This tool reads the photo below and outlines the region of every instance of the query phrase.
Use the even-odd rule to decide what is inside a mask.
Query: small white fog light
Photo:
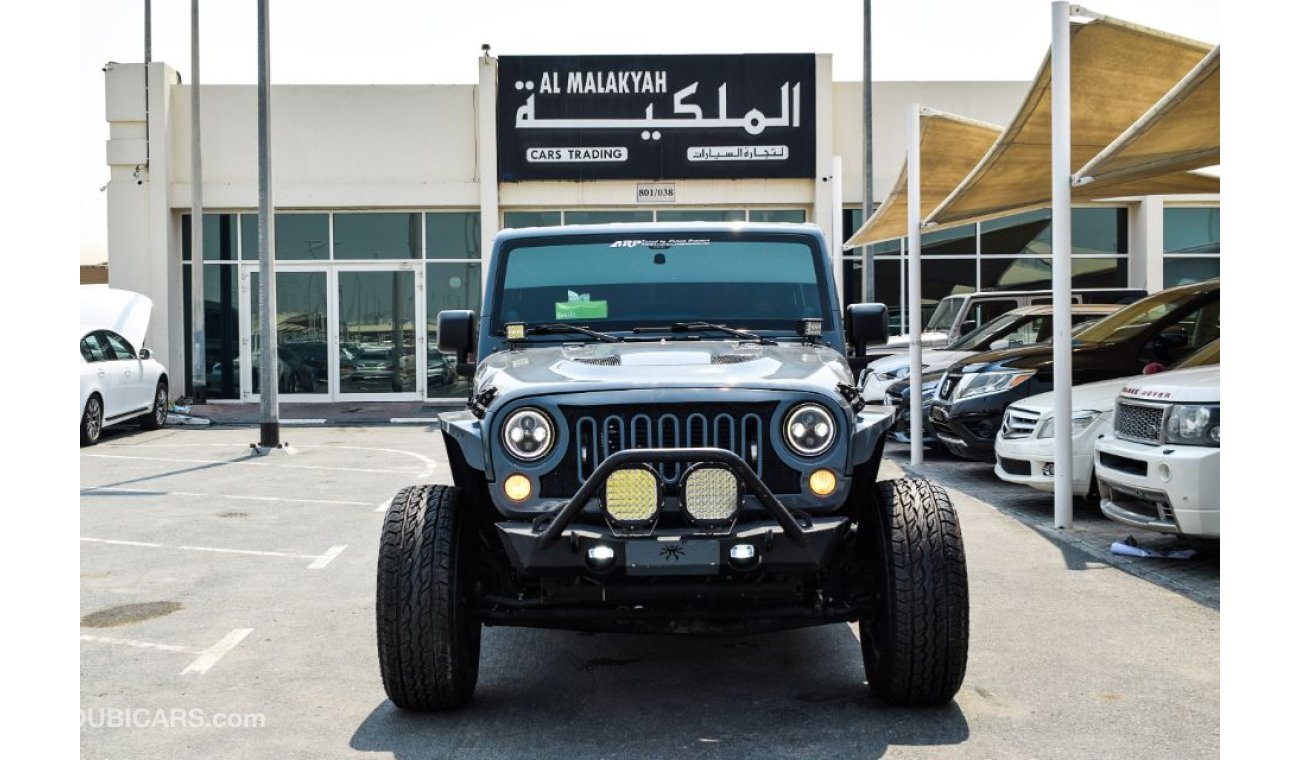
[[[1044,477],[1054,477],[1054,463],[1045,463],[1042,468],[1042,473]]]
[[[588,549],[587,554],[587,563],[593,570],[602,571],[607,570],[613,566],[615,558],[615,552],[612,547],[604,545],[597,545]]]
[[[731,566],[736,569],[741,571],[753,569],[758,564],[759,558],[755,545],[742,543],[733,545],[729,551],[729,558]]]

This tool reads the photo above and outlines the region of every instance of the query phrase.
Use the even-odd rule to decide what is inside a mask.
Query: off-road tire
[[[475,536],[471,533],[472,515],[467,512],[468,503],[459,489],[441,484],[403,488],[394,498],[385,517],[378,560],[376,611],[378,652],[382,681],[388,697],[399,709],[417,711],[449,710],[464,705],[472,696],[477,682],[480,650],[481,622],[470,615],[469,592],[473,586]]]
[[[80,438],[81,446],[91,446],[96,444],[102,436],[103,428],[103,399],[95,392],[90,396],[84,409],[80,425]]]
[[[948,703],[960,688],[964,678],[967,659],[969,618],[968,587],[962,539],[957,516],[944,489],[926,480],[909,478],[879,482],[877,507],[863,510],[860,527],[869,557],[874,614],[860,622],[861,647],[870,690],[889,704],[903,706],[936,706]]]
[[[147,430],[155,430],[163,428],[166,422],[168,402],[168,386],[166,380],[160,380],[155,388],[154,401],[149,412],[138,418],[140,427]]]

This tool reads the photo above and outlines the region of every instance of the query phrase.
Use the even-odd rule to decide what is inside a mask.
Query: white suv
[[[1054,395],[1050,392],[1017,401],[1007,409],[995,443],[996,460],[995,473],[1003,480],[1050,492],[1054,490],[1055,436],[1057,432],[1054,422]],[[1096,495],[1097,487],[1093,472],[1096,442],[1101,436],[1111,433],[1116,398],[1122,389],[1145,377],[1140,375],[1075,386],[1072,391],[1071,433],[1073,437],[1072,489],[1075,495],[1090,498]],[[1215,340],[1175,365],[1175,369],[1219,365],[1219,341]]]
[[[1117,400],[1112,433],[1097,441],[1095,466],[1103,513],[1113,520],[1129,526],[1168,533],[1215,539],[1220,538],[1220,375],[1218,365],[1171,371],[1134,380],[1124,386]]]

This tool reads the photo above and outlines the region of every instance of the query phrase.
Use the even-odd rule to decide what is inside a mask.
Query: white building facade
[[[467,389],[435,347],[438,310],[479,307],[485,263],[495,234],[503,228],[617,221],[781,221],[817,223],[835,248],[862,223],[862,90],[860,82],[832,82],[830,55],[772,56],[755,70],[749,56],[628,56],[479,59],[478,85],[272,86],[271,136],[281,400],[419,399],[460,401]],[[141,63],[106,66],[109,284],[148,294],[156,303],[148,341],[170,369],[176,389],[189,362],[190,88],[163,62],[147,70]],[[252,401],[258,398],[257,114],[255,86],[203,85],[202,110],[206,361],[209,400]],[[1075,286],[1159,288],[1218,275],[1218,196],[1147,197],[1077,206],[1074,220]],[[1050,287],[1050,218],[1046,210],[929,234],[923,244],[923,291],[927,304],[958,291]],[[874,198],[881,201],[892,187],[905,153],[907,105],[911,103],[1004,125],[1025,96],[1026,82],[877,82],[874,89]],[[873,265],[865,272],[861,249],[839,255],[843,302],[858,301],[869,277],[877,299],[900,311],[904,292],[901,240],[873,247]],[[785,66],[807,75],[781,77]]]

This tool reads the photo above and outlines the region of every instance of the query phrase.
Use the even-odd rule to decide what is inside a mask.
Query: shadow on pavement
[[[475,701],[455,712],[436,714],[404,713],[387,701],[378,704],[351,737],[354,750],[391,752],[398,760],[463,754],[508,757],[659,757],[674,756],[827,757],[854,746],[856,757],[881,757],[891,745],[935,746],[960,744],[970,736],[966,718],[957,703],[935,709],[896,709],[877,701],[865,684],[859,644],[847,625],[836,624],[810,629],[734,639],[715,639],[500,628],[485,629],[484,656]]]

